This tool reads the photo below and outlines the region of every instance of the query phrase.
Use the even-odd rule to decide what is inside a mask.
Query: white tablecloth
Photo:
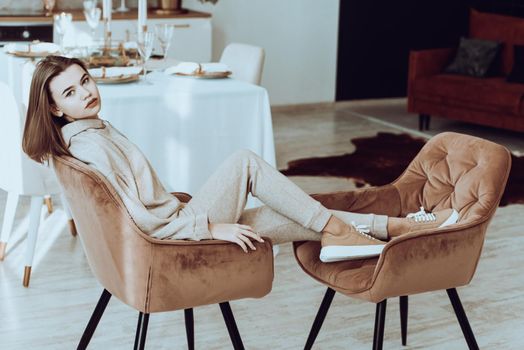
[[[264,88],[232,79],[199,79],[166,75],[160,72],[155,72],[148,75],[148,79],[152,84],[135,83],[112,85],[99,85],[102,102],[101,118],[106,120],[123,133],[142,150],[155,169],[166,189],[174,191],[182,191],[194,194],[225,158],[238,149],[249,149],[256,153],[272,165],[276,166],[271,114],[267,92]],[[26,104],[31,75],[32,64],[28,64],[29,60],[15,57],[0,52],[0,79],[8,82],[13,88],[16,97]]]
[[[3,48],[0,48],[0,80],[8,84],[13,90],[15,97],[21,102],[25,102],[26,99],[23,98],[24,89],[26,88],[24,85],[22,75],[23,77],[24,67],[30,61],[29,59],[21,58],[10,55],[3,52]],[[28,86],[30,84],[24,84]]]
[[[184,191],[194,194],[225,158],[238,149],[249,149],[258,154],[271,165],[276,166],[274,143],[270,107],[267,93],[264,88],[232,79],[199,79],[170,76],[157,71],[148,75],[151,86],[140,83],[113,85],[99,85],[102,102],[101,118],[108,120],[115,127],[141,148],[157,172],[161,180],[169,190]]]

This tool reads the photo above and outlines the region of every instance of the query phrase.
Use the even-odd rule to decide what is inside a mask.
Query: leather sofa
[[[506,82],[506,78],[511,71],[513,64],[513,45],[524,45],[524,19],[520,18],[480,12],[475,10],[470,10],[469,37],[502,42],[502,47],[499,57],[495,63],[493,74],[484,78],[478,78],[460,75],[441,73],[446,65],[453,59],[456,49],[452,48],[431,49],[411,52],[409,59],[408,92],[408,112],[419,114],[419,130],[429,129],[429,116],[433,115],[472,123],[524,132],[524,84]]]

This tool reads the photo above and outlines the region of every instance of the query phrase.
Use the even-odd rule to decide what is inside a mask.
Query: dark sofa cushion
[[[503,46],[501,54],[501,73],[506,76],[510,73],[513,63],[513,44],[524,45],[524,18],[515,17],[491,13],[484,13],[473,9],[470,11],[469,32],[468,37],[503,42],[507,44]]]
[[[514,57],[512,70],[507,78],[508,82],[524,84],[524,45],[514,45]]]
[[[497,77],[481,79],[458,75],[440,74],[434,76],[416,79],[412,84],[412,94],[414,98],[450,106],[475,110],[479,110],[516,115],[522,114],[522,101],[524,94],[524,85],[518,84],[508,84],[505,77]]]
[[[501,42],[479,39],[461,37],[459,46],[456,55],[453,60],[443,71],[447,73],[464,75],[481,78],[486,76],[496,58],[501,48]]]

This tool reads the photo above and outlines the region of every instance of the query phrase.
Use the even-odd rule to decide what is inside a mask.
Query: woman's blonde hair
[[[26,118],[23,136],[22,145],[23,150],[29,157],[37,162],[42,163],[55,156],[70,155],[68,148],[63,139],[61,133],[61,128],[68,123],[64,118],[57,118],[51,113],[52,107],[55,103],[52,97],[49,85],[51,80],[72,65],[77,64],[88,73],[85,65],[80,59],[57,56],[48,56],[38,63],[32,77]]]

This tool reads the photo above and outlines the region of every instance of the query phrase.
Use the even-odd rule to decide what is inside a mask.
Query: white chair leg
[[[61,198],[62,204],[68,220],[69,229],[72,236],[76,236],[77,234],[76,227],[70,211],[68,203],[66,198],[64,194],[62,193],[60,194]]]
[[[38,231],[40,223],[40,215],[42,204],[42,197],[38,196],[32,196],[31,199],[30,216],[29,229],[27,239],[25,257],[25,265],[23,283],[23,287],[28,287],[31,273],[31,269],[36,245]]]
[[[4,260],[5,254],[6,246],[12,231],[14,221],[19,197],[18,193],[8,192],[7,196],[7,200],[2,227],[0,238],[0,261]]]

